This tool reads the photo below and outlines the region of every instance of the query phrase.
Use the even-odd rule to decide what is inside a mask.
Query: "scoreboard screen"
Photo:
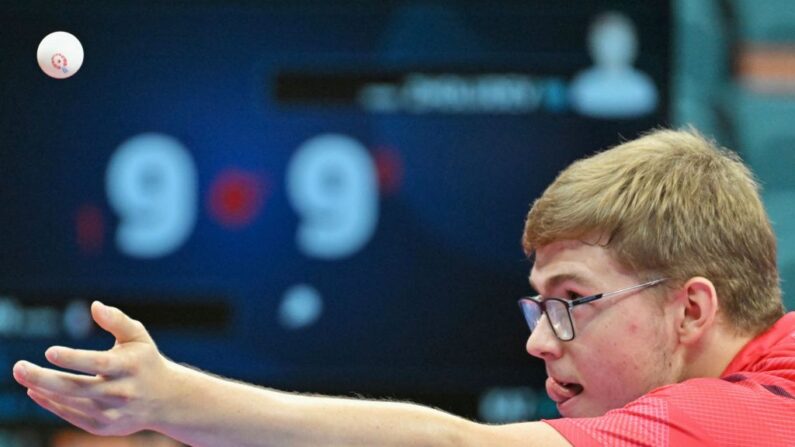
[[[21,357],[42,364],[44,348],[54,344],[106,350],[113,340],[92,324],[87,307],[94,298],[118,307],[146,324],[166,356],[218,374],[287,390],[409,398],[490,422],[555,415],[543,391],[544,366],[523,352],[527,333],[515,299],[531,292],[526,278],[531,267],[519,244],[525,215],[535,197],[572,161],[668,122],[670,17],[668,2],[593,1],[573,2],[543,1],[270,2],[236,1],[161,2],[147,1],[22,2],[4,6],[0,19],[0,205],[0,365],[9,372],[0,383],[0,426],[59,425],[58,421],[32,404],[11,378],[10,366]],[[64,80],[45,76],[35,60],[38,43],[53,31],[67,31],[81,41],[85,56],[80,70]]]

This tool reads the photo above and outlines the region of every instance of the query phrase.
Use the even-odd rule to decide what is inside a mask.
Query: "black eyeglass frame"
[[[659,278],[644,283],[623,288],[615,291],[605,292],[578,298],[573,300],[567,300],[555,297],[543,298],[539,295],[523,297],[518,300],[518,304],[531,332],[538,326],[538,320],[534,323],[530,321],[527,314],[524,309],[524,302],[531,302],[538,306],[540,313],[538,319],[545,315],[548,323],[553,332],[560,341],[571,341],[576,337],[575,328],[571,312],[574,307],[608,297],[632,291],[648,288],[660,284],[669,278]],[[561,337],[551,320],[547,311],[547,303],[551,301],[557,302],[564,305],[566,309],[566,314],[571,332],[571,337],[567,338]]]

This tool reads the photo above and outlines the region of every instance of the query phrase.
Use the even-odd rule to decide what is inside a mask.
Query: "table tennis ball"
[[[76,73],[80,68],[83,62],[84,56],[84,50],[79,40],[73,35],[67,32],[59,31],[49,34],[43,38],[37,50],[37,57],[38,63],[42,71],[47,75],[53,78],[62,79],[70,77]]]

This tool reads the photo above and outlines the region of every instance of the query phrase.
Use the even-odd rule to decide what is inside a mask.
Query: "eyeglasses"
[[[578,305],[585,304],[603,298],[655,286],[667,280],[667,278],[660,278],[641,284],[624,288],[614,291],[601,293],[570,300],[552,297],[542,299],[541,295],[521,298],[518,302],[531,332],[537,327],[542,315],[546,315],[548,323],[557,337],[562,341],[571,341],[575,336],[574,326],[571,313],[571,309]]]

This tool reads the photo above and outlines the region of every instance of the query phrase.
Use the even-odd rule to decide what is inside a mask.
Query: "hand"
[[[48,361],[57,366],[86,374],[74,374],[41,367],[26,361],[18,361],[13,368],[14,378],[22,385],[28,388],[28,396],[41,406],[73,424],[91,433],[101,435],[125,435],[145,429],[151,429],[157,421],[164,405],[175,394],[174,384],[178,380],[169,380],[176,372],[175,365],[160,354],[155,344],[142,323],[132,319],[119,310],[96,301],[91,306],[92,316],[99,326],[111,333],[117,339],[114,347],[107,351],[88,351],[55,346],[48,349],[45,354]]]

